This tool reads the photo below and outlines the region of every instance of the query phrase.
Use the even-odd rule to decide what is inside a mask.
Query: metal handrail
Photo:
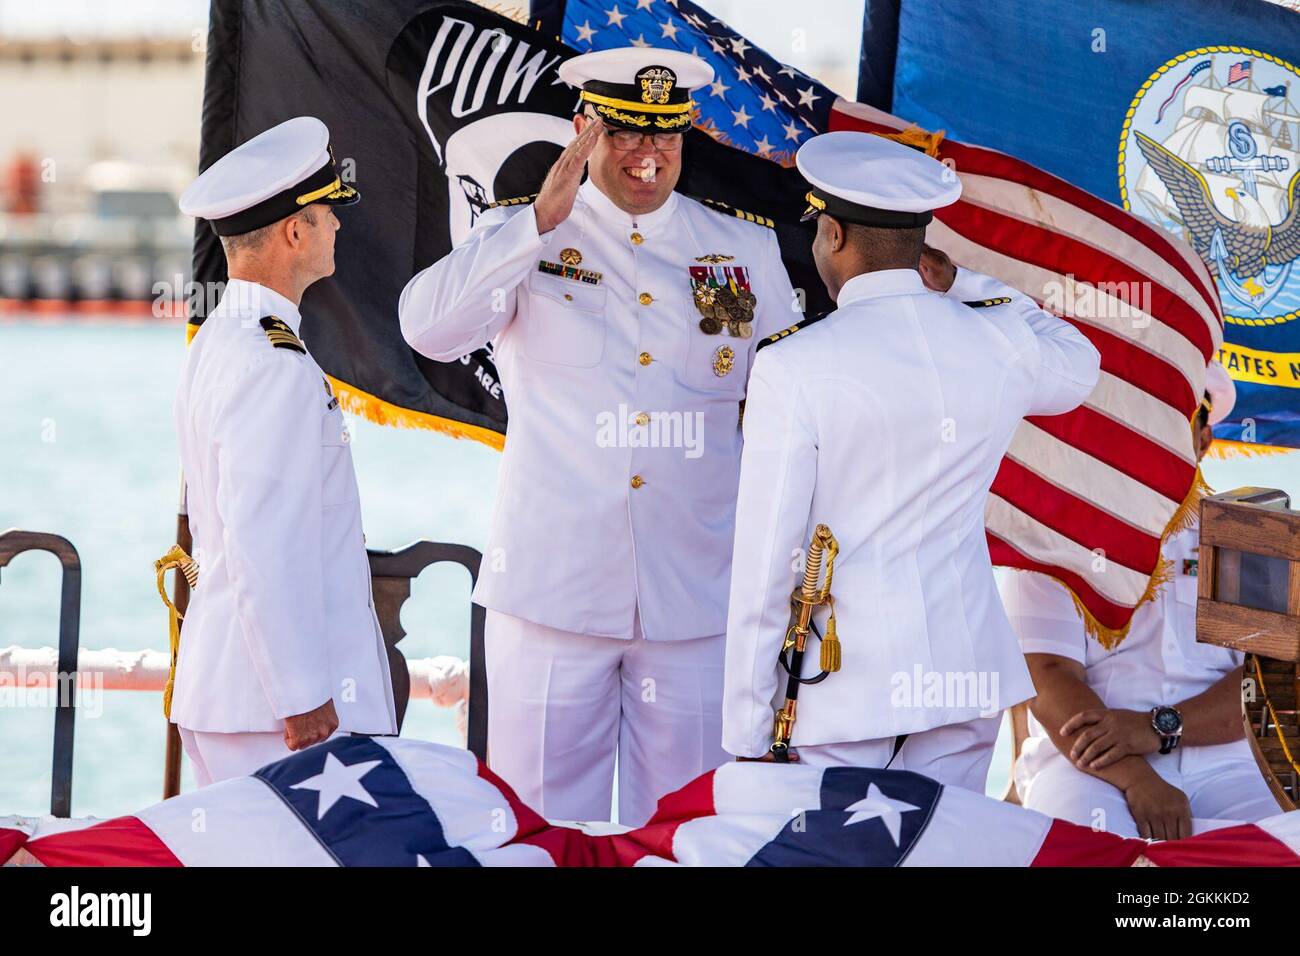
[[[18,555],[30,551],[43,550],[52,553],[59,559],[62,569],[57,670],[59,679],[56,685],[61,689],[56,702],[52,768],[50,814],[57,817],[70,817],[75,719],[75,694],[65,692],[66,682],[77,680],[81,592],[81,562],[76,548],[64,537],[52,534],[9,529],[0,534],[0,570]]]

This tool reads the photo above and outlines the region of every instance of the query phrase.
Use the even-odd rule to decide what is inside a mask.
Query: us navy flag
[[[559,80],[557,66],[576,52],[538,30],[461,0],[392,0],[381,5],[353,0],[303,0],[289,7],[269,0],[213,0],[210,23],[201,153],[203,169],[236,145],[280,121],[308,113],[326,122],[344,179],[365,183],[363,202],[342,211],[334,277],[311,286],[304,298],[302,338],[330,377],[343,408],[383,423],[433,428],[500,446],[506,425],[506,401],[488,348],[455,363],[437,363],[415,354],[402,339],[396,305],[405,282],[464,238],[490,202],[535,193],[572,132],[577,93]],[[808,312],[825,312],[830,304],[810,259],[811,229],[798,223],[806,187],[796,171],[716,142],[698,129],[688,133],[680,191],[775,218],[794,285],[806,289]],[[197,224],[193,271],[200,286],[225,279],[225,258],[206,223]],[[201,321],[205,302],[199,304],[192,322]]]
[[[1216,435],[1248,450],[1268,446],[1300,447],[1300,15],[1288,4],[1249,0],[1045,0],[1029,9],[1017,0],[992,0],[976,5],[923,0],[866,0],[863,58],[877,65],[859,76],[859,99],[965,141],[986,145],[1037,165],[1187,241],[1212,274],[1224,313],[1224,344],[1217,355],[1237,384],[1238,400],[1228,420],[1216,427]]]

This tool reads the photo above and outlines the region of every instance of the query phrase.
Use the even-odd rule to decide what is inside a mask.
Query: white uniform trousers
[[[849,766],[911,771],[932,778],[945,785],[961,787],[981,794],[985,792],[988,773],[1001,721],[1000,713],[993,718],[979,718],[909,734],[895,756],[895,737],[819,745],[805,745],[795,747],[801,763],[814,767]]]
[[[526,804],[551,820],[604,821],[610,818],[615,759],[618,766],[619,823],[640,826],[652,816],[659,798],[730,759],[721,746],[721,707],[724,636],[678,641],[646,641],[638,623],[630,640],[592,636],[560,630],[489,610],[486,617],[485,642],[489,705],[488,762]]]
[[[1254,822],[1283,812],[1267,786],[1245,740],[1225,745],[1179,748],[1169,755],[1154,755],[1148,758],[1161,777],[1187,795],[1195,833],[1245,822]],[[1030,740],[1037,750],[1017,762],[1015,781],[1024,806],[1058,818],[1125,837],[1137,837],[1139,833],[1121,790],[1074,767],[1046,738]]]
[[[283,732],[250,732],[234,733],[200,732],[178,727],[183,747],[192,764],[197,786],[201,788],[222,780],[250,774],[268,764],[288,756],[292,753],[285,744]]]

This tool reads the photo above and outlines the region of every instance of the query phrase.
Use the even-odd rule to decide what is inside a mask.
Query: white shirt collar
[[[932,292],[924,284],[919,273],[912,269],[890,269],[859,274],[848,280],[842,287],[837,299],[837,308],[842,308],[851,302],[878,297],[906,295],[918,295]]]
[[[601,219],[628,228],[634,228],[643,232],[648,232],[671,221],[679,200],[678,194],[674,191],[659,208],[647,213],[633,215],[620,208],[596,186],[593,180],[589,179],[579,187],[579,195],[585,204]]]
[[[241,279],[230,279],[227,283],[221,302],[227,312],[243,316],[253,316],[257,318],[272,315],[279,318],[291,327],[295,335],[299,334],[302,318],[297,306],[280,293],[261,284]]]

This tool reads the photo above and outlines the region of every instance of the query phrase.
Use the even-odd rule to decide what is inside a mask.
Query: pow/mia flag
[[[365,182],[363,201],[341,212],[334,277],[314,284],[304,296],[302,338],[329,377],[344,408],[381,423],[428,427],[500,446],[506,426],[506,400],[488,349],[448,364],[414,354],[401,335],[396,304],[407,280],[463,240],[490,202],[534,194],[569,139],[579,93],[559,80],[558,65],[577,52],[533,28],[461,0],[389,0],[381,5],[357,0],[302,0],[290,6],[271,0],[213,0],[208,44],[201,152],[202,169],[245,140],[290,117],[313,114],[327,124],[343,180]],[[699,129],[689,131],[679,192],[726,203],[774,219],[794,286],[806,290],[808,313],[823,313],[832,307],[810,258],[811,228],[799,223],[806,186],[796,171],[715,141]],[[199,222],[195,236],[194,277],[200,288],[225,280],[225,256],[206,222]],[[194,324],[217,299],[195,299]]]

